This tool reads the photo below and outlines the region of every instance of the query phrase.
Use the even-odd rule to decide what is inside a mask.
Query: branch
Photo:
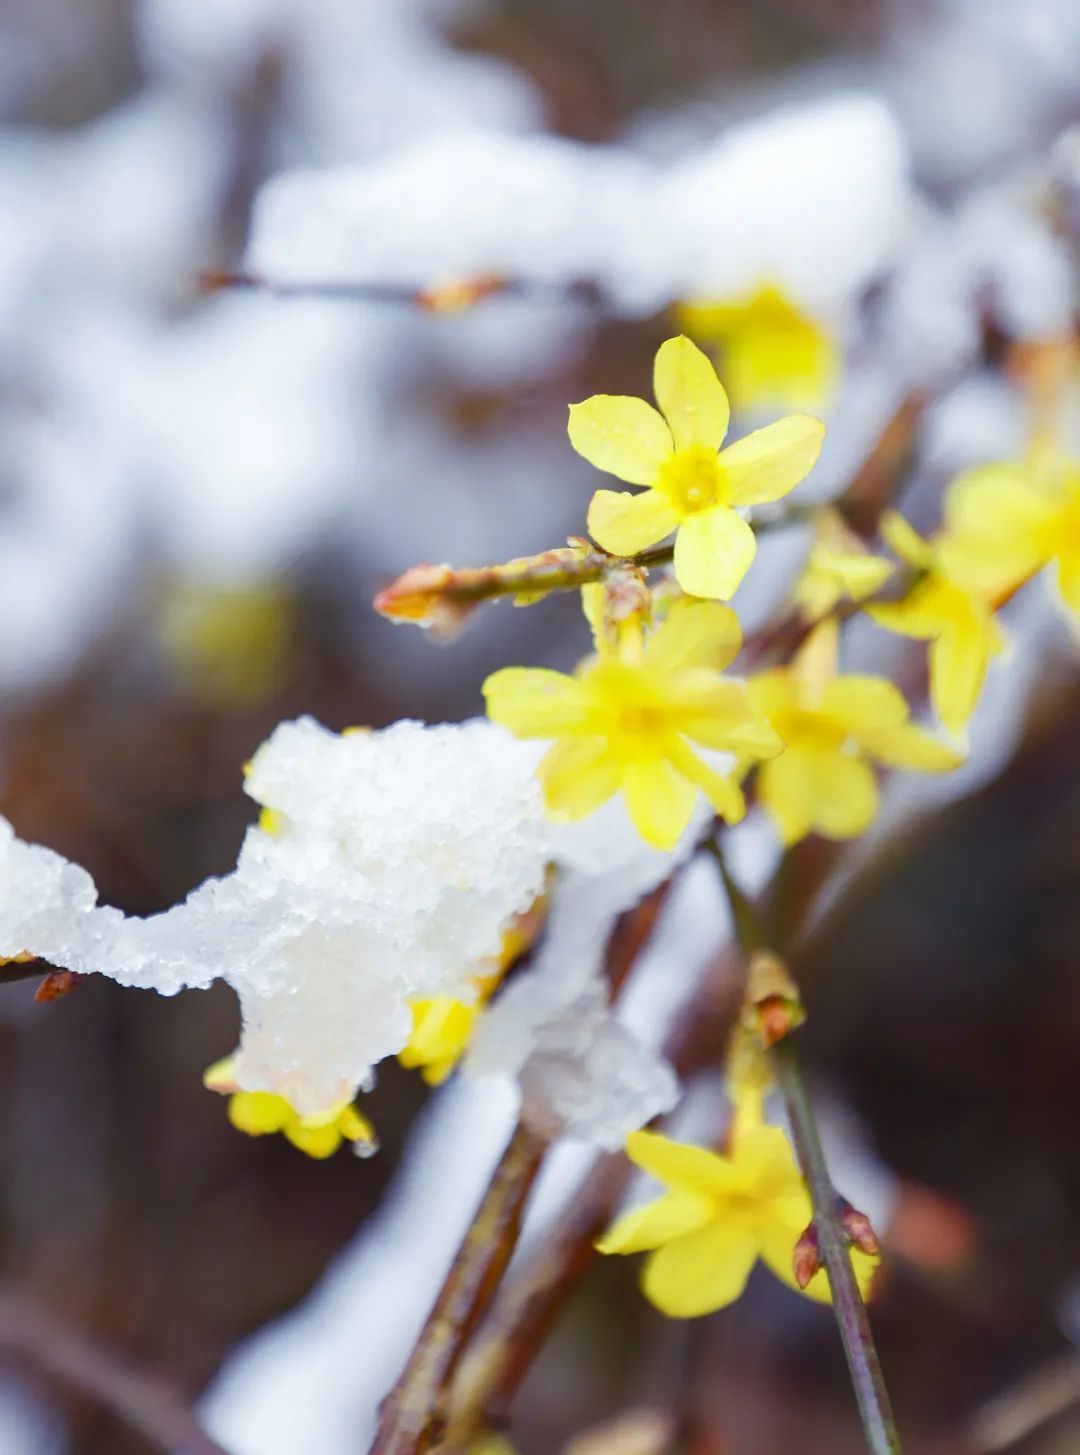
[[[190,1411],[164,1382],[149,1374],[133,1370],[116,1355],[99,1348],[85,1334],[60,1322],[48,1313],[11,1294],[0,1294],[0,1348],[20,1357],[108,1409],[168,1455],[228,1455],[227,1451],[207,1434]]]
[[[490,1307],[519,1238],[523,1211],[546,1150],[546,1141],[519,1123],[468,1229],[403,1372],[382,1405],[379,1428],[369,1455],[421,1455],[442,1440],[453,1378],[478,1325]],[[617,921],[606,950],[605,969],[612,999],[617,997],[639,953],[650,934],[668,891],[666,883]]]
[[[546,1146],[543,1140],[519,1125],[504,1152],[401,1376],[381,1406],[379,1427],[369,1455],[422,1455],[440,1439],[445,1419],[445,1404],[449,1386],[470,1338],[488,1307],[518,1240],[525,1203],[540,1168]]]
[[[818,1245],[832,1295],[833,1307],[856,1398],[867,1446],[872,1455],[900,1455],[901,1445],[868,1318],[851,1261],[850,1240],[842,1218],[841,1201],[831,1179],[821,1143],[817,1121],[792,1034],[785,1036],[772,1047],[771,1053],[792,1132],[798,1160],[810,1192]],[[709,846],[718,864],[730,904],[737,937],[746,957],[765,948],[769,938],[753,904],[732,878],[719,840],[714,837]]]

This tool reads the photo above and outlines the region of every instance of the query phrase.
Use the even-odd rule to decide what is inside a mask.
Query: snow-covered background
[[[800,494],[821,501],[842,490],[904,399],[928,398],[908,477],[914,518],[932,527],[940,485],[956,469],[1018,449],[1026,427],[1022,396],[998,366],[1003,343],[1041,342],[1073,327],[1080,203],[1080,9],[1074,0],[786,0],[771,6],[632,0],[0,0],[0,808],[20,833],[90,866],[107,902],[148,914],[232,865],[249,814],[239,767],[278,720],[311,711],[332,726],[475,713],[484,672],[509,661],[570,663],[587,642],[574,602],[489,612],[448,650],[374,616],[370,597],[416,560],[480,564],[556,544],[582,527],[593,478],[565,436],[565,405],[592,392],[647,392],[649,362],[677,300],[778,286],[837,338],[844,361],[822,462]],[[236,1012],[217,991],[165,1005],[97,984],[48,1009],[9,989],[0,1008],[2,1278],[184,1385],[234,1455],[358,1451],[510,1122],[502,1093],[455,1085],[425,1109],[415,1140],[400,1152],[423,1099],[415,1079],[390,1072],[373,1098],[386,1156],[313,1168],[287,1148],[241,1141],[198,1085],[203,1066],[232,1048]],[[972,732],[973,762],[952,781],[892,784],[879,830],[828,895],[840,913],[911,813],[993,784],[1052,687],[1075,673],[1073,650],[1039,582],[1010,607],[1015,656],[996,665]],[[695,864],[679,886],[627,1000],[627,1020],[652,1042],[726,928],[716,883]],[[18,1371],[2,1385],[0,1450],[141,1451],[117,1425]],[[602,1368],[588,1386],[574,1340],[604,1321],[591,1305],[549,1364],[518,1433],[523,1451],[549,1451],[635,1386]],[[884,1215],[905,1176],[971,1198],[913,1132],[859,1131],[838,1107],[833,1131],[852,1192]],[[795,531],[767,540],[736,604],[751,625],[768,614],[808,543]],[[521,281],[522,291],[444,315],[373,295],[493,273]],[[789,1355],[826,1338],[817,1312],[777,1305],[768,1292],[751,1304],[749,1345]],[[549,1170],[534,1229],[579,1174],[585,1153],[566,1147]],[[736,847],[748,884],[771,868],[769,836],[751,820]],[[828,1051],[884,1123],[873,1075],[845,1043]],[[315,287],[315,297],[205,287],[207,273]],[[852,633],[852,664],[888,665],[893,646],[871,631]],[[649,1397],[668,1399],[682,1354],[661,1340]],[[1030,1320],[1045,1344],[1059,1266]],[[1075,885],[1075,852],[1063,847],[1046,873]],[[734,1450],[777,1448],[766,1431],[741,1428]],[[1052,739],[1071,803],[1080,766]],[[608,1273],[608,1322],[634,1295]]]

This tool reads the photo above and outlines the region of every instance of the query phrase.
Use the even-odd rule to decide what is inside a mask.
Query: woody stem
[[[901,1444],[865,1306],[853,1270],[847,1234],[841,1220],[840,1201],[830,1175],[821,1142],[818,1123],[794,1039],[795,1031],[776,1043],[771,1053],[793,1136],[797,1158],[810,1192],[821,1257],[831,1290],[833,1308],[849,1370],[867,1445],[871,1455],[900,1455]],[[712,838],[708,846],[719,867],[731,909],[736,936],[745,956],[767,949],[768,935],[755,905],[733,880],[718,838]]]

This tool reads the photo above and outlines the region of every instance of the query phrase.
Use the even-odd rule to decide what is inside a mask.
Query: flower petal
[[[1064,604],[1071,617],[1074,629],[1080,632],[1080,551],[1063,550],[1059,558],[1058,569],[1058,586]]]
[[[695,787],[668,762],[659,758],[649,762],[632,763],[623,769],[621,784],[630,818],[644,840],[655,848],[668,852],[674,848],[692,817],[696,796]]]
[[[656,355],[654,367],[654,391],[657,402],[670,428],[677,450],[697,444],[718,450],[727,431],[730,414],[728,397],[709,358],[684,335],[663,342]]]
[[[588,508],[587,527],[590,535],[603,549],[615,555],[632,556],[660,541],[674,530],[680,517],[667,496],[657,490],[649,489],[637,494],[600,489],[595,492]]]
[[[240,1091],[229,1098],[228,1117],[233,1126],[248,1135],[257,1136],[282,1131],[295,1116],[294,1110],[286,1099],[271,1093]]]
[[[706,1148],[676,1142],[660,1134],[646,1131],[635,1131],[626,1138],[626,1154],[632,1162],[670,1189],[703,1194],[714,1194],[726,1191],[733,1185],[733,1172],[730,1160]]]
[[[662,1312],[670,1317],[688,1318],[710,1313],[735,1301],[741,1294],[757,1257],[758,1245],[755,1236],[743,1220],[715,1221],[664,1246],[650,1256],[643,1271],[642,1288],[647,1298]]]
[[[962,732],[969,722],[977,704],[985,680],[991,649],[991,637],[984,625],[972,619],[964,622],[958,621],[935,640],[930,649],[930,686],[933,703],[944,725],[955,734]]]
[[[889,510],[883,515],[880,530],[883,540],[901,560],[918,569],[929,570],[935,566],[935,550],[896,510]]]
[[[874,773],[864,761],[836,751],[797,744],[791,746],[779,757],[766,764],[762,770],[761,791],[762,800],[777,824],[785,844],[791,845],[812,829],[834,839],[857,837],[870,825],[877,811],[878,795]]]
[[[857,737],[860,733],[903,724],[908,720],[909,708],[904,696],[894,684],[883,678],[868,675],[846,674],[826,682],[818,702],[818,709],[845,731]]]
[[[816,829],[827,838],[842,840],[857,837],[866,831],[876,816],[879,798],[876,777],[873,770],[862,758],[826,751],[815,753],[817,782]]]
[[[581,403],[570,406],[568,432],[574,449],[597,468],[632,484],[652,486],[662,465],[673,453],[671,434],[661,415],[644,400],[627,396],[595,395]]]
[[[780,499],[805,478],[817,461],[825,432],[825,426],[814,417],[804,414],[794,414],[745,436],[721,452],[719,459],[727,478],[731,504],[742,506],[764,503]]]
[[[1055,506],[1052,494],[1039,486],[1034,470],[1017,464],[999,463],[974,468],[958,476],[947,489],[945,509],[946,529],[939,548],[949,573],[994,593],[1011,588],[1040,568],[1048,558]]]
[[[651,636],[646,646],[645,654],[648,665],[668,674],[692,667],[708,667],[718,671],[728,666],[742,648],[742,631],[734,609],[716,602],[680,600],[676,603],[660,626]]]
[[[655,1249],[703,1225],[710,1220],[713,1212],[713,1203],[706,1196],[681,1192],[671,1192],[656,1200],[626,1213],[594,1244],[602,1254],[628,1254]]]
[[[863,736],[862,747],[866,753],[884,765],[916,771],[937,773],[952,771],[964,761],[964,755],[936,738],[931,734],[910,723]]]
[[[703,762],[684,742],[676,738],[669,743],[667,748],[669,759],[685,778],[703,791],[716,811],[730,824],[738,823],[745,815],[745,798],[737,782],[718,773]]]
[[[586,706],[581,683],[569,675],[547,669],[512,667],[498,670],[487,677],[482,688],[489,718],[522,738],[545,738],[579,730],[585,718]]]
[[[697,597],[728,599],[733,595],[753,561],[756,551],[756,542],[749,524],[734,511],[725,506],[717,506],[685,518],[676,537],[674,561],[677,581],[684,591]]]
[[[620,785],[620,770],[605,738],[594,736],[568,738],[555,744],[545,756],[536,772],[544,789],[545,804],[550,815],[556,819],[576,820],[587,816],[605,803],[617,792]]]
[[[332,1123],[317,1127],[304,1126],[298,1121],[284,1127],[284,1134],[293,1145],[310,1157],[319,1160],[324,1160],[335,1153],[341,1145],[343,1137],[336,1124]]]

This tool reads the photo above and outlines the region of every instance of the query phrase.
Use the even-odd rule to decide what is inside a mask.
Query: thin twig
[[[171,1389],[159,1378],[131,1368],[116,1355],[97,1346],[89,1337],[13,1294],[0,1294],[0,1349],[26,1361],[110,1410],[167,1455],[229,1455],[225,1448],[212,1439]]]
[[[442,1439],[450,1402],[451,1385],[480,1320],[487,1314],[519,1237],[523,1211],[541,1165],[547,1143],[521,1123],[515,1131],[456,1254],[439,1295],[397,1383],[383,1403],[378,1433],[369,1455],[422,1455]],[[665,883],[617,921],[605,952],[605,972],[612,1000],[616,999],[655,924],[670,887]]]
[[[797,1157],[810,1192],[820,1252],[832,1294],[832,1305],[844,1350],[869,1451],[874,1455],[900,1455],[901,1445],[865,1307],[852,1266],[849,1239],[841,1219],[839,1196],[832,1182],[821,1143],[817,1121],[792,1032],[771,1048],[777,1079],[791,1127]],[[747,957],[766,947],[767,939],[764,925],[751,900],[734,881],[718,838],[708,845],[719,866],[729,901],[737,937]]]
[[[381,1405],[379,1427],[369,1455],[422,1455],[441,1439],[448,1389],[470,1338],[489,1305],[518,1240],[525,1203],[540,1168],[545,1148],[544,1140],[520,1125],[506,1148],[399,1380]]]

